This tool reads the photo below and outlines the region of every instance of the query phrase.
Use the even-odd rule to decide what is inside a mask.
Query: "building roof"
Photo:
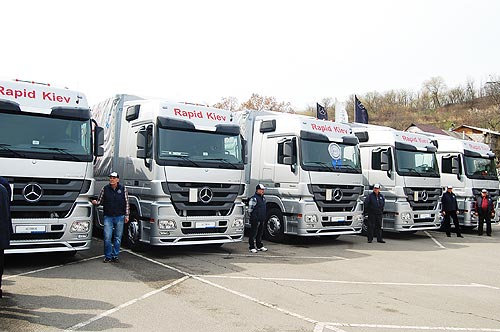
[[[486,133],[498,136],[500,136],[500,132],[495,131],[484,128],[477,127],[465,125],[461,125],[461,126],[454,128],[453,131],[455,131],[455,132],[463,128],[469,129],[482,133]]]

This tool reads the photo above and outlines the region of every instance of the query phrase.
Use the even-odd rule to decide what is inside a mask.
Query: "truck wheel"
[[[136,214],[132,214],[128,223],[126,226],[126,241],[128,246],[134,251],[142,251],[145,249],[145,245],[140,241],[141,235],[141,222]]]
[[[284,229],[284,223],[282,213],[279,208],[271,208],[267,214],[267,219],[264,226],[264,232],[265,238],[273,242],[284,242],[285,238]]]

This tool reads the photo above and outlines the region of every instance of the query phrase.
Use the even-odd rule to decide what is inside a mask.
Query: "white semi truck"
[[[266,186],[267,216],[264,229],[264,236],[273,241],[282,242],[287,234],[301,236],[329,236],[336,237],[340,235],[360,233],[362,228],[362,199],[363,189],[361,168],[357,137],[353,135],[348,125],[321,120],[306,116],[266,111],[244,111],[236,113],[248,145],[249,162],[247,166],[245,176],[247,185],[246,198],[253,196],[255,186],[260,183]]]
[[[366,195],[372,190],[375,183],[381,183],[381,191],[386,199],[383,223],[383,229],[401,232],[435,229],[439,227],[440,214],[439,207],[441,192],[440,176],[436,156],[436,148],[432,143],[430,138],[421,134],[399,131],[388,127],[354,123],[351,128],[359,138],[365,190]]]
[[[481,189],[487,189],[493,201],[496,212],[494,220],[498,221],[500,214],[500,209],[498,201],[500,197],[499,192],[499,180],[497,176],[496,169],[495,155],[487,144],[473,141],[454,138],[450,136],[444,135],[424,133],[437,143],[437,154],[441,177],[441,184],[444,189],[448,185],[453,186],[453,191],[456,195],[459,210],[458,217],[460,225],[467,228],[473,228],[477,227],[478,219],[473,213],[476,200],[481,194]]]
[[[147,244],[161,246],[204,244],[221,244],[242,241],[244,228],[243,219],[245,209],[241,199],[244,192],[244,145],[239,126],[233,119],[233,114],[228,111],[197,105],[169,102],[164,100],[142,99],[134,96],[121,94],[110,98],[92,108],[92,113],[105,130],[105,155],[95,163],[96,191],[108,183],[108,175],[112,170],[119,173],[121,183],[128,188],[131,211],[130,220],[124,233],[124,240],[135,250]],[[95,219],[101,220],[102,208]]]
[[[11,211],[14,233],[11,238],[11,246],[6,253],[59,252],[66,252],[70,254],[90,248],[92,229],[92,206],[88,199],[94,194],[93,163],[94,156],[102,155],[102,129],[93,124],[89,107],[84,95],[77,91],[55,88],[46,84],[18,81],[0,81],[0,174],[10,182],[13,194],[11,206]]]

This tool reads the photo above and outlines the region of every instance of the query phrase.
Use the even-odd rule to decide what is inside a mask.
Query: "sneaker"
[[[266,252],[268,249],[267,248],[263,246],[263,247],[256,249],[259,251]]]
[[[248,251],[252,253],[257,253],[257,249],[253,248]]]
[[[105,257],[103,261],[103,263],[106,263],[111,262],[111,258],[109,258]]]
[[[382,240],[376,242],[380,243],[386,243],[386,241]]]
[[[118,258],[119,257],[113,257],[111,260],[111,262],[115,263],[119,263],[120,262]]]

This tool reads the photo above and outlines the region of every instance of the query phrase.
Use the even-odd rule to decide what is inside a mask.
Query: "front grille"
[[[178,215],[186,217],[193,216],[226,216],[230,214],[234,205],[235,200],[241,191],[240,184],[201,183],[167,183],[165,186],[171,196],[172,203]],[[212,197],[209,202],[204,203],[199,194],[206,191],[207,187],[212,194]],[[190,202],[190,192],[196,193],[196,202]]]
[[[351,221],[347,220],[349,221],[335,222],[322,222],[322,226],[325,227],[343,226],[350,226],[352,223],[352,221]]]
[[[221,233],[225,233],[227,229],[227,227],[216,227],[214,228],[183,228],[181,229],[182,233],[186,235],[199,234],[208,234]]]
[[[56,240],[61,238],[64,234],[64,232],[50,232],[46,233],[16,233],[11,235],[11,241],[26,241],[45,240]]]
[[[74,203],[78,197],[84,183],[89,181],[67,179],[49,178],[8,178],[8,180],[13,186],[13,200],[11,203],[11,210],[12,218],[63,218],[67,216],[71,210]],[[39,200],[35,202],[28,201],[23,194],[23,189],[29,184],[35,184],[42,188],[43,193]]]
[[[410,187],[405,187],[404,191],[408,201],[413,211],[429,210],[433,210],[437,208],[438,204],[441,194],[441,188],[432,188]],[[414,196],[417,191],[417,197]],[[417,198],[417,200],[414,199]]]
[[[320,212],[352,212],[355,210],[358,198],[363,192],[363,186],[345,185],[317,184],[309,184],[309,191],[313,194],[314,200]],[[328,201],[326,193],[328,189],[332,191],[332,199]]]

